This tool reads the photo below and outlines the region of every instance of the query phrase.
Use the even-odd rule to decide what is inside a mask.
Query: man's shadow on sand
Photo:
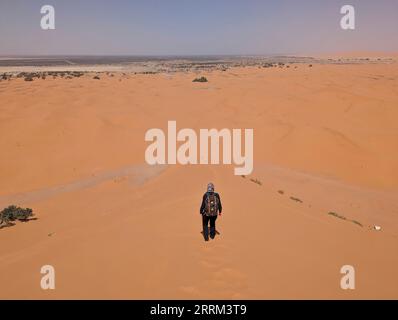
[[[213,235],[210,231],[210,227],[208,227],[207,233],[207,237],[203,230],[200,232],[202,235],[205,241],[209,241],[209,239],[215,239],[215,237],[221,235],[219,231],[217,230],[216,229],[214,234]]]

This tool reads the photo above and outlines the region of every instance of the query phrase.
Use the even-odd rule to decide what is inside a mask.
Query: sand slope
[[[0,230],[0,298],[257,298],[398,298],[398,124],[398,64],[374,64],[370,65],[321,65],[266,69],[246,68],[207,73],[209,83],[192,83],[195,74],[121,75],[94,80],[88,75],[79,79],[36,80],[30,84],[19,79],[0,83],[0,173],[0,203],[2,207],[12,203],[33,208],[39,219]],[[255,132],[255,169],[253,175],[245,178],[233,175],[233,168],[228,166],[178,166],[150,167],[144,164],[145,131],[156,126],[166,130],[167,120],[176,120],[178,128],[253,128]],[[207,181],[213,181],[222,197],[225,214],[218,219],[219,236],[208,244],[203,241],[198,210]],[[340,290],[340,267],[347,263],[356,267],[356,291]],[[52,264],[56,270],[56,291],[40,290],[40,266]],[[327,214],[332,211],[344,216],[346,221]],[[370,228],[381,224],[382,232],[376,232]],[[250,179],[258,179],[262,184],[253,183]]]

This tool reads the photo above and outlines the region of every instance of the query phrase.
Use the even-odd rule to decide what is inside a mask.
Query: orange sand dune
[[[38,219],[0,230],[0,298],[46,299],[75,298],[220,298],[228,299],[319,298],[398,298],[398,123],[398,64],[315,65],[311,68],[306,65],[267,69],[246,68],[206,73],[209,83],[191,83],[195,75],[191,73],[101,76],[101,80],[93,80],[90,74],[78,79],[50,79],[25,82],[20,79],[0,82],[0,173],[0,206],[13,204],[32,207]],[[150,167],[144,163],[145,132],[152,127],[166,129],[168,120],[176,120],[178,128],[254,128],[254,173],[246,177],[234,176],[232,166],[172,166]],[[208,243],[203,242],[199,206],[206,184],[212,180],[222,197],[224,212],[217,222],[220,235]],[[56,290],[45,291],[40,288],[40,267],[53,264],[56,272]],[[351,264],[356,269],[356,289],[345,291],[340,288],[340,267]],[[344,216],[345,221],[329,214],[329,211]],[[378,232],[372,229],[376,224],[383,228]]]

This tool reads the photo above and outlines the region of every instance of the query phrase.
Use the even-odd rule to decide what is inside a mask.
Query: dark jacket
[[[207,195],[213,193],[211,192],[206,192],[203,196],[202,203],[200,209],[200,214],[204,214],[205,213],[206,205],[206,201]],[[222,213],[222,206],[219,194],[214,192],[215,195],[217,199],[218,209],[219,213]]]

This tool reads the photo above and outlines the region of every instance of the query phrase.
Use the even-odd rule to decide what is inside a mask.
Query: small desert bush
[[[300,199],[296,197],[290,197],[291,200],[301,203],[302,203],[304,202]]]
[[[260,185],[258,186],[262,186],[262,182],[260,180],[256,179],[252,179],[254,178],[250,179],[250,181],[254,183]]]
[[[353,223],[361,227],[363,227],[363,225],[359,222],[355,220],[351,220]]]
[[[208,82],[207,78],[203,76],[199,78],[196,78],[192,81],[195,82]]]
[[[3,224],[7,225],[14,221],[18,220],[19,221],[26,221],[31,217],[33,216],[33,210],[29,208],[21,208],[14,205],[11,205],[1,211],[0,214],[0,225],[4,225]]]
[[[343,220],[347,220],[347,218],[334,212],[329,212],[328,214],[335,217]]]
[[[328,214],[337,218],[344,220],[349,221],[361,227],[363,227],[362,223],[360,223],[360,222],[356,220],[352,220],[348,219],[344,216],[338,214],[334,212],[329,212]]]

